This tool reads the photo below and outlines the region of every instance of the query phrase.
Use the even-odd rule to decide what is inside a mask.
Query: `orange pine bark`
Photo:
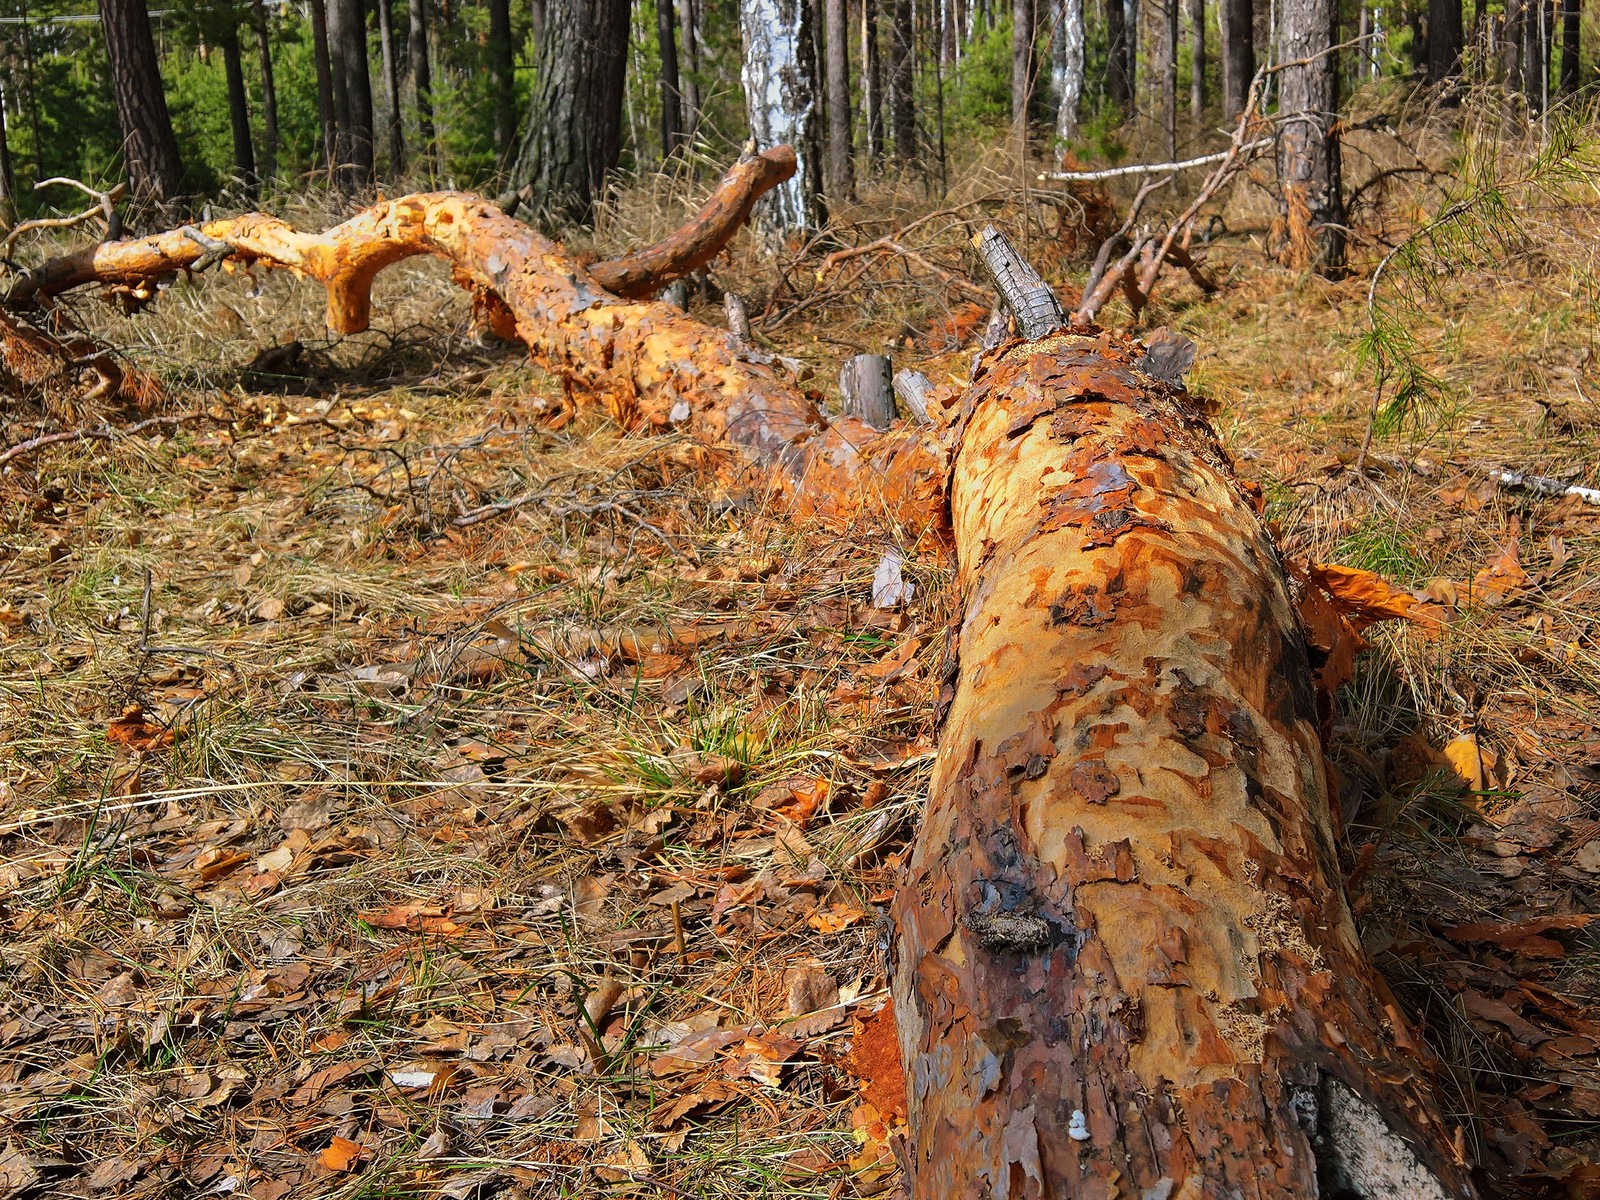
[[[1177,392],[1135,368],[1136,343],[1060,333],[993,353],[963,400],[948,500],[966,605],[926,815],[894,911],[899,934],[893,991],[909,1090],[912,1195],[929,1200],[1000,1197],[1301,1200],[1321,1194],[1423,1200],[1472,1194],[1408,1024],[1365,956],[1340,888],[1308,653],[1277,552],[1204,419]]]

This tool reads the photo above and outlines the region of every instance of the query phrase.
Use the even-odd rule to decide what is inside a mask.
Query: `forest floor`
[[[717,488],[703,449],[677,438],[624,435],[508,347],[480,347],[441,271],[406,263],[379,280],[379,332],[325,344],[317,290],[277,277],[252,301],[239,281],[175,286],[149,316],[95,324],[167,380],[176,429],[46,448],[0,472],[0,1197],[227,1195],[842,1197],[892,1193],[893,1051],[870,1020],[885,996],[880,923],[932,766],[932,679],[954,608],[947,553],[870,522],[839,537]],[[1503,490],[1486,473],[1494,465],[1595,484],[1600,433],[1588,215],[1572,215],[1573,241],[1521,267],[1457,279],[1437,320],[1459,402],[1380,442],[1373,481],[1351,472],[1371,393],[1354,351],[1364,324],[1365,279],[1333,283],[1280,271],[1244,236],[1212,247],[1218,297],[1173,279],[1146,320],[1184,331],[1202,347],[1192,378],[1246,477],[1261,482],[1288,553],[1378,570],[1450,612],[1442,628],[1384,627],[1343,699],[1335,746],[1350,890],[1369,949],[1439,1057],[1446,1098],[1492,1194],[1600,1196],[1600,926],[1600,575],[1600,509]],[[936,321],[927,303],[818,302],[772,330],[773,343],[813,365],[825,392],[849,352],[894,341],[899,365],[962,376],[972,317],[959,290]],[[894,550],[916,595],[890,610],[872,604],[874,569]],[[726,275],[757,293],[778,267],[744,240]],[[260,349],[294,337],[308,346],[294,369],[244,370]],[[38,409],[1,408],[7,445],[42,429]]]

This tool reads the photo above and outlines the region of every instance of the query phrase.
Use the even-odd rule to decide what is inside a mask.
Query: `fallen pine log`
[[[625,299],[605,289],[614,285],[630,296],[647,295],[703,264],[727,243],[759,196],[793,173],[796,158],[788,146],[742,157],[694,219],[657,246],[609,263],[580,267],[557,246],[481,197],[455,192],[416,194],[378,203],[323,233],[299,232],[274,216],[251,214],[127,241],[106,243],[46,262],[22,275],[7,292],[6,305],[17,309],[90,284],[111,287],[140,304],[155,296],[161,281],[176,272],[221,261],[230,269],[283,268],[322,283],[327,293],[327,325],[340,334],[358,333],[370,326],[372,281],[383,268],[415,255],[431,255],[453,264],[458,282],[472,290],[482,318],[503,336],[521,339],[535,360],[585,394],[597,395],[624,428],[682,428],[710,444],[731,446],[742,481],[774,487],[801,511],[841,521],[870,510],[925,528],[943,481],[943,451],[913,429],[880,432],[852,416],[830,420],[736,336],[716,333],[670,304]]]
[[[1208,425],[1183,392],[1138,370],[1140,346],[1116,335],[1058,332],[991,351],[962,402],[948,499],[966,606],[925,818],[897,901],[893,998],[908,1087],[910,1188],[914,1197],[1369,1198],[1421,1200],[1472,1195],[1454,1134],[1441,1120],[1425,1057],[1361,946],[1339,882],[1310,662],[1282,561]]]
[[[776,482],[800,508],[847,514],[870,502],[922,529],[939,523],[945,499],[966,601],[927,813],[898,899],[893,990],[911,1107],[907,1167],[915,1197],[1418,1197],[1471,1196],[1457,1142],[1440,1117],[1425,1058],[1361,947],[1339,884],[1311,666],[1282,563],[1205,421],[1176,386],[1142,370],[1139,345],[1111,334],[1051,331],[1053,297],[1006,295],[1033,340],[1005,342],[985,357],[949,431],[872,430],[847,418],[831,422],[739,345],[666,305],[628,302],[602,290],[555,247],[481,199],[448,193],[390,200],[319,236],[256,216],[201,233],[235,258],[292,267],[325,283],[336,328],[362,327],[372,275],[403,250],[446,257],[538,359],[575,384],[598,391],[625,425],[684,426],[708,442],[733,444],[747,467]],[[122,280],[107,264],[145,251],[96,248],[79,282]],[[989,255],[1018,287],[1043,288],[1026,264],[990,240]],[[204,240],[162,234],[147,270],[168,266]],[[947,481],[943,446],[958,448]]]

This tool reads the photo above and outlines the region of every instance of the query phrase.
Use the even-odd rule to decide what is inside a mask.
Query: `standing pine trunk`
[[[692,144],[697,133],[702,113],[702,106],[698,76],[700,71],[699,0],[679,0],[681,39],[679,49],[683,110],[684,144]]]
[[[237,25],[226,19],[219,32],[219,42],[224,64],[235,169],[247,204],[253,204],[258,195],[259,188],[249,116],[248,99],[242,68],[242,57]]]
[[[772,191],[761,207],[765,224],[783,236],[821,228],[826,224],[822,170],[823,147],[816,54],[815,6],[808,0],[740,0],[739,10],[743,52],[742,74],[751,135],[762,149],[786,143],[795,149],[799,160],[795,174]]]
[[[1561,95],[1568,96],[1575,94],[1579,86],[1580,74],[1579,56],[1580,52],[1581,14],[1579,0],[1561,0],[1562,26],[1562,51],[1559,82]]]
[[[487,0],[488,18],[487,52],[491,102],[494,106],[494,144],[497,160],[503,165],[508,159],[516,134],[514,75],[515,58],[509,0]]]
[[[849,36],[849,16],[847,0],[826,0],[826,61],[828,136],[828,196],[841,200],[854,199],[851,91],[848,50]]]
[[[686,142],[681,100],[681,84],[677,46],[677,17],[672,0],[657,0],[657,24],[661,74],[661,135],[663,160],[670,158],[682,148]]]
[[[1205,0],[1190,0],[1189,13],[1191,28],[1191,69],[1190,112],[1192,121],[1198,126],[1202,121],[1206,102],[1206,17]]]
[[[1070,144],[1077,136],[1079,113],[1084,87],[1085,49],[1085,26],[1083,0],[1055,0],[1051,42],[1051,66],[1052,88],[1056,101],[1056,139],[1063,145]]]
[[[1014,136],[1017,140],[1019,157],[1025,157],[1034,88],[1034,48],[1035,26],[1034,0],[1013,0],[1013,21],[1011,55],[1011,118]]]
[[[1335,34],[1337,10],[1335,0],[1282,0],[1279,19],[1279,61],[1286,66],[1280,73],[1279,110],[1283,117],[1277,146],[1283,237],[1279,258],[1292,269],[1315,269],[1333,277],[1342,273],[1346,260],[1340,155],[1335,124],[1337,97],[1336,55],[1329,50],[1338,42]]]
[[[632,0],[568,0],[560,20],[546,20],[544,38],[536,47],[535,79],[528,118],[510,181],[521,203],[537,218],[555,217],[581,223],[589,222],[609,174],[617,165],[621,145],[621,123]]]
[[[910,164],[918,158],[913,81],[913,60],[915,41],[913,0],[892,0],[889,73],[889,86],[892,129],[897,159],[903,164]]]
[[[165,204],[178,199],[182,187],[183,167],[162,85],[162,78],[145,0],[100,0],[99,8],[131,192],[136,201]]]
[[[1246,106],[1250,84],[1256,72],[1254,41],[1254,24],[1255,18],[1253,0],[1219,0],[1218,10],[1222,51],[1223,116],[1231,123]]]
[[[336,176],[340,189],[349,195],[359,192],[369,184],[373,173],[373,112],[370,72],[368,64],[365,17],[362,0],[329,0],[327,9],[336,133]]]
[[[0,223],[13,224],[17,215],[15,178],[9,144],[6,111],[6,100],[3,75],[0,75]]]
[[[403,115],[401,104],[398,49],[392,21],[391,0],[374,0],[377,9],[385,101],[390,175],[398,176],[404,172],[406,156],[403,131]]]
[[[1162,129],[1167,162],[1176,160],[1176,141],[1178,94],[1178,51],[1180,28],[1180,0],[1159,0],[1159,14],[1163,23],[1156,36],[1158,83],[1160,94]]]
[[[1522,25],[1523,39],[1523,86],[1529,112],[1540,113],[1546,111],[1549,67],[1549,8],[1547,0],[1524,0]]]
[[[876,0],[861,0],[862,18],[862,75],[868,160],[874,170],[881,162],[884,152],[883,81],[879,49],[877,6]]]
[[[1107,96],[1110,102],[1123,117],[1129,116],[1132,106],[1132,79],[1128,67],[1129,31],[1126,20],[1126,8],[1124,0],[1105,0],[1105,18],[1107,34]]]
[[[1503,20],[1502,54],[1507,88],[1513,92],[1521,92],[1524,87],[1524,73],[1525,65],[1522,57],[1527,8],[1526,0],[1505,0],[1505,10]]]
[[[322,132],[321,145],[331,184],[338,160],[337,134],[338,122],[336,110],[325,0],[309,0],[313,33],[313,52],[317,89],[318,109]]]
[[[421,158],[424,171],[431,178],[435,170],[435,138],[431,93],[432,87],[426,9],[427,0],[408,0],[408,42],[407,59],[412,81],[413,101],[417,112]]]
[[[1429,0],[1429,11],[1427,40],[1428,60],[1427,79],[1431,84],[1460,77],[1464,36],[1461,0]]]
[[[261,177],[271,180],[277,173],[280,137],[279,133],[275,79],[271,49],[270,20],[262,0],[254,0],[251,9],[251,18],[256,40],[259,67],[262,81],[262,114],[263,140],[260,170]]]

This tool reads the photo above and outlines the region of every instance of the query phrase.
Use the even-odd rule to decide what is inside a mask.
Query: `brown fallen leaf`
[[[1358,632],[1370,625],[1381,621],[1407,618],[1417,603],[1414,596],[1393,586],[1374,572],[1336,564],[1310,563],[1306,569],[1311,582],[1328,594],[1342,613]]]
[[[319,1153],[318,1160],[323,1167],[336,1172],[348,1172],[354,1170],[359,1163],[370,1156],[370,1150],[362,1145],[341,1136],[334,1135],[330,1144]]]
[[[1472,586],[1472,597],[1480,603],[1495,605],[1508,603],[1529,587],[1531,579],[1521,565],[1519,540],[1514,536],[1502,549],[1498,557],[1488,566],[1476,573]]]
[[[1600,914],[1567,914],[1507,923],[1479,922],[1462,924],[1444,930],[1445,937],[1459,944],[1479,942],[1492,944],[1504,950],[1530,958],[1554,959],[1564,957],[1565,949],[1559,941],[1542,935],[1554,930],[1580,929],[1600,918]]]
[[[122,745],[133,751],[142,752],[169,747],[175,742],[175,731],[157,724],[148,718],[139,704],[130,704],[124,708],[121,714],[108,725],[106,732],[107,739],[114,744]]]
[[[377,910],[359,913],[359,919],[373,928],[396,930],[446,936],[462,932],[467,927],[450,919],[442,906],[413,903],[392,906],[385,910]]]
[[[815,963],[797,966],[786,972],[784,982],[787,998],[787,1015],[795,1019],[785,1022],[785,1031],[800,1039],[807,1039],[828,1031],[843,1023],[846,1015],[839,1005],[839,988],[832,975]]]

